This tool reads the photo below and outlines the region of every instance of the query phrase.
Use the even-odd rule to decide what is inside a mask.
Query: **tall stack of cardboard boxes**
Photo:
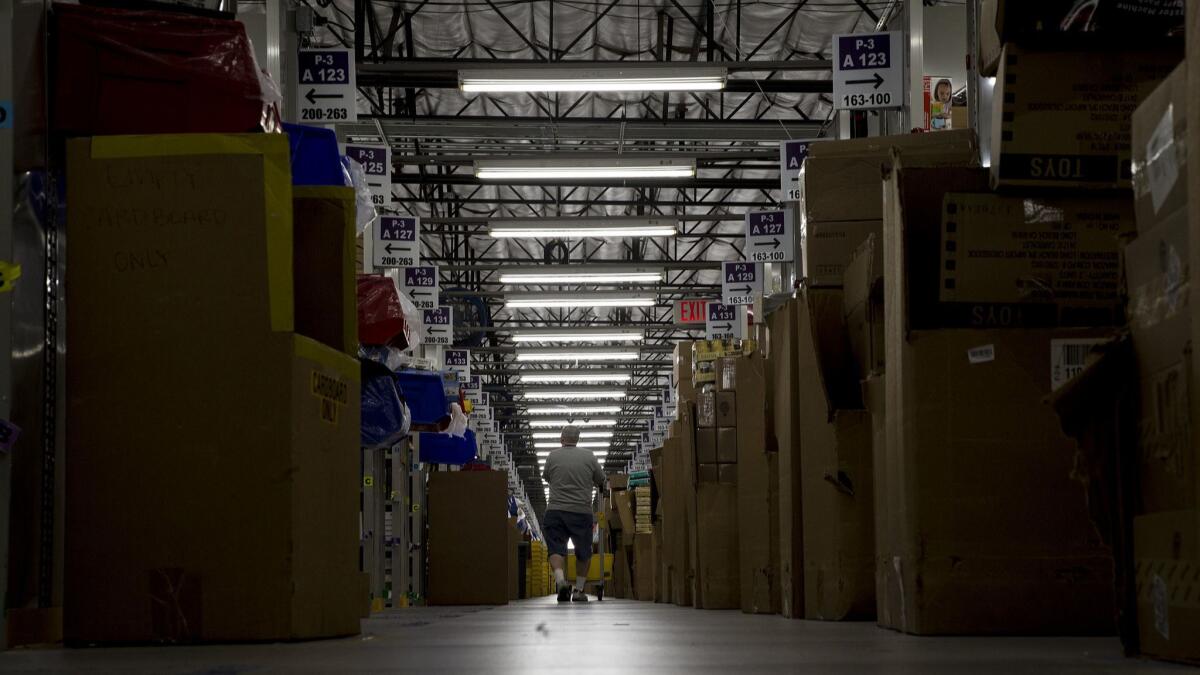
[[[1133,500],[1133,547],[1138,635],[1141,652],[1152,656],[1192,662],[1200,661],[1200,610],[1185,600],[1200,590],[1197,505],[1197,454],[1192,417],[1196,406],[1191,371],[1192,306],[1190,301],[1191,239],[1187,212],[1190,176],[1187,149],[1189,134],[1188,65],[1185,61],[1139,106],[1133,117],[1133,179],[1138,237],[1124,248],[1128,319],[1138,377],[1137,499]]]

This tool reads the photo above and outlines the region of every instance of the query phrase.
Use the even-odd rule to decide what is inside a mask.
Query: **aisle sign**
[[[903,50],[907,43],[900,32],[890,32],[835,35],[833,39],[834,51],[833,90],[835,108],[841,110],[857,110],[902,107],[904,98]]]
[[[723,262],[722,267],[722,287],[723,305],[753,305],[756,294],[761,295],[763,291],[763,282],[760,264],[745,261]]]
[[[475,430],[479,433],[495,432],[497,429],[497,422],[493,420],[488,420],[480,419],[475,421],[476,428]]]
[[[744,337],[742,323],[739,319],[739,306],[709,302],[706,326],[706,337],[711,340],[724,339],[740,339]]]
[[[792,262],[794,258],[794,229],[791,209],[753,212],[746,214],[746,238],[745,245],[746,257],[752,262]]]
[[[415,266],[419,265],[419,243],[420,223],[419,218],[411,217],[381,216],[371,226],[373,231],[372,244],[372,263],[375,268],[394,268]]]
[[[357,121],[356,106],[356,89],[354,60],[351,50],[347,48],[321,49],[302,49],[298,53],[298,67],[297,108],[299,112],[299,121],[303,123],[332,123]]]
[[[401,276],[401,290],[408,295],[417,309],[428,310],[434,309],[438,306],[439,292],[439,281],[438,268],[434,266],[418,266],[416,267],[405,267]]]
[[[444,362],[447,370],[456,374],[459,382],[465,383],[470,381],[470,350],[462,349],[450,349],[444,351]]]
[[[391,147],[381,144],[356,144],[343,144],[342,152],[345,156],[359,163],[363,168],[372,197],[372,203],[378,209],[390,208],[392,198],[391,184]]]
[[[477,408],[480,404],[482,399],[482,384],[479,376],[473,376],[469,378],[468,383],[465,389],[465,398],[469,401]]]
[[[709,300],[701,299],[692,299],[690,300],[677,300],[674,306],[674,321],[678,324],[701,324],[705,323],[706,317],[706,307]]]
[[[808,153],[809,141],[781,141],[780,148],[780,168],[782,201],[797,201],[801,200],[800,177],[800,172]]]
[[[451,306],[437,306],[436,308],[423,310],[423,315],[425,327],[425,333],[423,343],[429,345],[442,345],[447,346],[452,344],[453,333],[452,310]]]

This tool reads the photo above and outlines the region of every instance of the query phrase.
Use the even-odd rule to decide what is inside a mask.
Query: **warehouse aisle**
[[[361,637],[293,644],[73,650],[21,650],[0,654],[0,672],[123,673],[133,675],[168,673],[235,675],[242,673],[518,673],[525,675],[556,672],[691,673],[758,673],[803,672],[819,675],[866,672],[977,675],[1020,673],[1165,673],[1193,671],[1160,663],[1122,659],[1116,639],[1073,638],[915,638],[880,629],[869,623],[824,623],[683,608],[622,600],[561,606],[551,598],[513,603],[506,607],[422,608],[395,611],[367,620]]]

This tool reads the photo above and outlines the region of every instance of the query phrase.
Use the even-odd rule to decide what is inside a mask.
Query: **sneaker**
[[[572,588],[568,585],[563,585],[558,588],[557,598],[559,603],[570,602],[572,598]]]
[[[571,602],[584,603],[589,602],[589,598],[585,592],[580,590],[576,590],[572,593],[571,598]]]

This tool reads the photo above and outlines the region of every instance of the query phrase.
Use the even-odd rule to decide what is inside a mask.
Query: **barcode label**
[[[1107,340],[1100,338],[1088,338],[1086,339],[1063,339],[1051,341],[1051,390],[1055,391],[1061,387],[1084,370],[1088,362],[1089,356],[1096,345],[1103,343]]]

